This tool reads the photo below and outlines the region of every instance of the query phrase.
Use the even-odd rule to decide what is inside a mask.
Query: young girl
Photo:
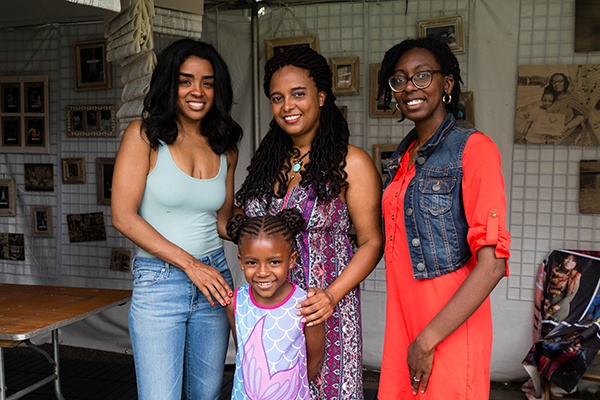
[[[237,354],[232,399],[262,398],[267,393],[272,400],[310,399],[308,382],[316,375],[323,361],[325,337],[324,324],[301,323],[302,316],[297,314],[296,305],[307,298],[307,292],[287,280],[290,267],[294,264],[298,252],[294,248],[294,239],[304,225],[304,220],[298,209],[286,209],[277,214],[250,218],[242,215],[233,216],[227,223],[227,234],[239,246],[238,259],[248,284],[236,289],[233,302],[227,306],[227,312],[237,346]]]

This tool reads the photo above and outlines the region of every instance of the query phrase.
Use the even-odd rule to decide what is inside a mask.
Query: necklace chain
[[[303,160],[310,152],[310,150],[309,150],[305,153],[302,155],[300,155],[300,150],[296,147],[294,147],[290,152],[290,156],[292,159],[292,174],[289,178],[290,181],[294,179],[296,174],[297,173],[301,170],[304,163]]]

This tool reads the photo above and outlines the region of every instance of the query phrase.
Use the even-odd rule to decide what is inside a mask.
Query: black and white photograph
[[[20,113],[20,83],[2,83],[0,86],[1,90],[2,100],[2,112],[7,113]]]
[[[75,87],[77,91],[107,89],[112,87],[112,79],[111,64],[106,59],[106,40],[96,40],[94,41],[77,42],[73,43],[76,83]]]
[[[33,164],[26,163],[24,166],[25,191],[41,191],[50,192],[54,191],[54,187],[53,164]]]
[[[0,259],[15,261],[25,261],[25,246],[24,235],[20,233],[0,233]]]
[[[2,145],[5,146],[17,146],[17,147],[21,145],[21,138],[20,125],[21,119],[18,117],[2,117]]]
[[[515,123],[514,142],[518,144],[592,146],[600,146],[600,91],[596,90],[600,82],[600,65],[595,64],[571,65],[519,65]]]
[[[26,112],[31,113],[44,113],[45,109],[44,108],[44,82],[26,82],[24,86],[25,88],[25,96]]]
[[[52,217],[51,206],[30,206],[31,216],[31,221],[32,237],[53,237]]]
[[[67,222],[69,234],[69,240],[71,243],[95,241],[101,241],[106,240],[106,231],[104,221],[104,214],[101,212],[94,212],[96,213],[76,214],[71,214],[67,215]]]
[[[110,269],[115,271],[128,272],[131,270],[131,257],[132,253],[131,250],[125,249],[118,249],[114,248],[111,249],[110,262]]]
[[[99,205],[110,205],[111,200],[112,180],[115,162],[115,158],[96,158],[96,169],[97,191],[97,201]]]
[[[0,179],[0,216],[16,216],[16,184],[14,179]]]

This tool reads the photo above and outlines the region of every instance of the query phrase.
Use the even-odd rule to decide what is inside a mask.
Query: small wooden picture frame
[[[75,75],[76,79],[75,86],[75,91],[96,90],[109,89],[112,85],[112,71],[111,64],[106,59],[106,40],[95,40],[93,41],[73,42],[74,63]]]
[[[277,38],[265,39],[265,54],[267,62],[271,57],[272,58],[276,51],[284,51],[286,48],[296,46],[304,46],[309,47],[313,49],[318,52],[319,51],[318,34],[313,34],[309,35],[291,37]]]
[[[392,101],[387,109],[384,107],[382,98],[378,98],[377,94],[378,88],[379,78],[381,71],[381,64],[370,64],[370,87],[369,94],[370,116],[375,118],[384,117],[392,117],[401,118],[396,110],[396,103],[394,98],[392,96]]]
[[[330,64],[333,74],[333,91],[334,95],[359,95],[359,59],[358,55],[353,57],[346,57],[330,58]]]
[[[97,203],[100,205],[111,205],[111,200],[112,178],[114,170],[115,158],[96,158],[96,168],[97,190]]]
[[[16,216],[16,183],[14,179],[0,179],[0,216]]]
[[[30,206],[31,216],[31,224],[32,236],[37,237],[51,237],[55,235],[53,235],[52,212],[50,206]]]
[[[389,144],[373,144],[373,160],[376,167],[381,176],[383,181],[387,178],[388,172],[388,160],[393,154],[398,147],[398,143],[393,143]]]
[[[474,106],[473,92],[463,92],[460,94],[459,103],[458,105],[459,109],[458,114],[456,119],[458,123],[470,127],[475,127]]]
[[[62,182],[66,184],[82,184],[86,183],[86,179],[85,158],[62,158]]]
[[[465,52],[465,42],[463,26],[463,18],[460,14],[456,16],[418,20],[417,23],[418,38],[422,38],[429,37],[437,39],[448,44],[453,53],[457,54]]]
[[[116,112],[116,105],[66,105],[66,116],[67,136],[72,137],[116,137],[118,134]]]
[[[131,263],[132,251],[127,249],[122,249],[112,248],[110,258],[110,269],[115,271],[128,272],[131,270]]]

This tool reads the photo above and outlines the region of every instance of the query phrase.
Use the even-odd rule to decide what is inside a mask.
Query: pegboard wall
[[[95,158],[115,157],[120,138],[74,138],[65,136],[65,105],[120,104],[120,66],[113,64],[113,87],[107,90],[76,92],[72,58],[72,42],[101,39],[104,25],[98,23],[9,30],[1,31],[0,46],[3,56],[0,62],[0,75],[49,75],[50,154],[0,154],[0,177],[16,179],[18,192],[17,217],[0,217],[0,232],[25,233],[26,261],[0,260],[0,272],[8,280],[81,279],[92,278],[105,285],[128,287],[130,274],[109,270],[110,248],[133,248],[130,242],[112,228],[110,221],[110,207],[96,204]],[[261,21],[260,53],[264,60],[264,38],[319,34],[320,52],[326,57],[359,56],[359,95],[338,96],[337,104],[347,106],[352,143],[370,152],[374,144],[399,142],[413,126],[410,122],[398,123],[395,118],[370,118],[369,113],[369,64],[380,62],[386,50],[402,40],[417,35],[417,20],[456,15],[463,15],[466,52],[457,56],[461,65],[465,91],[469,91],[469,31],[472,0],[430,0],[398,1],[336,3],[273,8]],[[579,160],[584,159],[600,159],[599,148],[564,146],[513,145],[511,173],[505,177],[509,195],[509,227],[513,240],[511,248],[511,275],[506,286],[507,299],[529,301],[533,298],[533,280],[539,264],[553,248],[599,250],[599,216],[578,214]],[[522,0],[519,5],[518,64],[587,64],[600,63],[599,53],[574,53],[573,44],[574,19],[574,0]],[[103,211],[107,234],[106,242],[69,243],[66,214]],[[23,163],[53,163],[55,192],[32,192],[24,190]],[[54,238],[31,237],[29,206],[48,205],[53,208]],[[82,185],[61,183],[61,158],[86,157],[86,183]],[[385,270],[383,261],[362,285],[365,291],[385,292]],[[154,42],[158,50],[174,38],[162,37]],[[265,133],[268,121],[261,121]]]
[[[542,260],[554,249],[600,250],[600,219],[598,215],[579,214],[579,160],[600,160],[600,148],[590,147],[515,144],[513,148],[512,181],[506,180],[511,183],[510,212],[510,229],[512,236],[511,257],[510,261],[511,275],[508,279],[507,299],[533,301],[534,280]],[[518,53],[518,65],[545,64],[600,64],[600,53],[574,53],[575,1],[551,0],[543,1],[521,0]]]

